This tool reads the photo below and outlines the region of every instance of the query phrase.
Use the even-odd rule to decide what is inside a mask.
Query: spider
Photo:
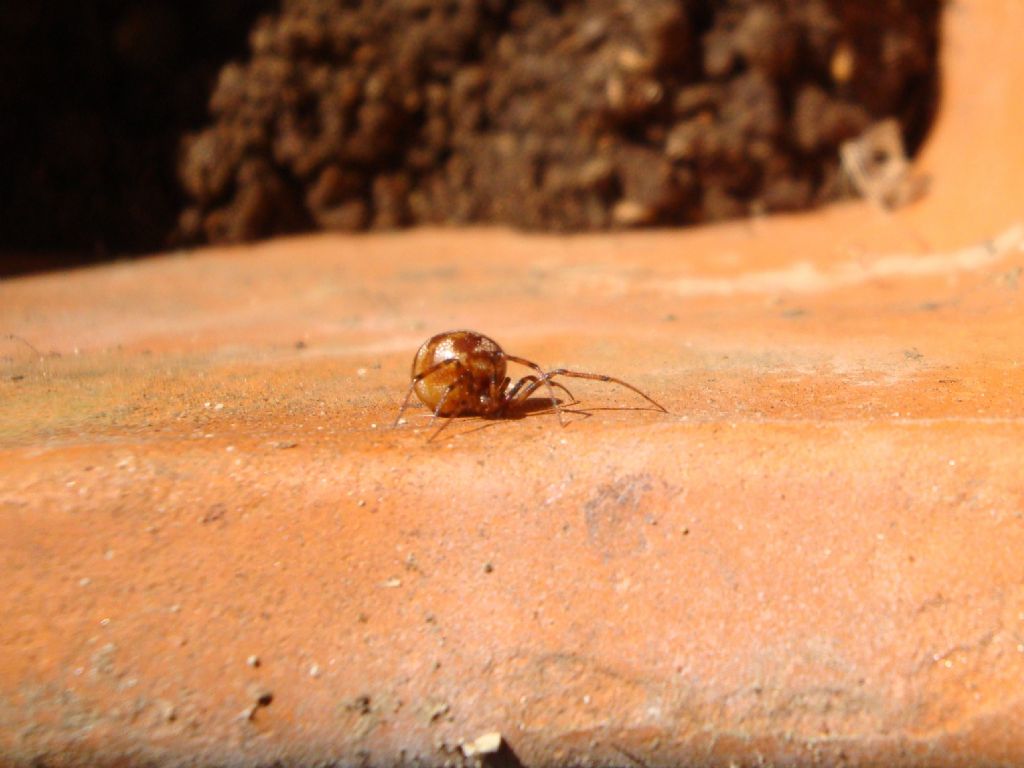
[[[662,412],[668,413],[664,407],[636,387],[615,377],[560,368],[545,372],[534,362],[505,352],[493,339],[471,330],[457,330],[436,334],[421,346],[414,359],[411,372],[411,381],[395,422],[397,428],[414,390],[420,400],[433,411],[431,423],[439,416],[449,419],[430,439],[435,437],[458,415],[473,415],[491,419],[505,418],[523,407],[529,396],[542,386],[546,387],[553,409],[564,427],[565,423],[559,401],[554,394],[556,387],[575,400],[571,392],[560,383],[551,381],[556,376],[575,377],[619,384],[640,395]],[[509,360],[537,371],[513,383],[505,373]]]

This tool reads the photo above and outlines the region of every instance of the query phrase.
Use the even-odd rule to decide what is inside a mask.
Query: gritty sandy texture
[[[775,759],[881,754],[926,762],[974,753],[1021,757],[1020,742],[991,740],[1021,714],[1018,682],[1024,669],[1022,441],[1024,437],[1021,228],[1013,228],[980,250],[972,246],[915,259],[875,247],[907,241],[869,208],[834,212],[832,224],[862,220],[862,249],[826,259],[795,244],[808,230],[792,222],[723,230],[685,240],[699,268],[682,272],[668,255],[684,242],[670,234],[623,241],[514,238],[488,232],[351,240],[326,237],[8,282],[0,288],[5,324],[33,343],[1,341],[0,530],[11,608],[0,634],[0,748],[19,760],[43,755],[58,765],[96,759],[249,761],[456,759],[458,743],[497,728],[530,764],[618,763],[623,753],[665,766],[688,756],[720,763],[761,753]],[[563,430],[548,413],[503,422],[460,421],[431,445],[422,408],[391,430],[414,350],[431,329],[469,324],[492,332],[507,348],[552,366],[565,364],[622,375],[665,403],[671,415],[639,409],[636,397],[593,382],[573,386],[582,403]],[[699,274],[718,282],[711,292],[692,289]]]
[[[987,1],[955,4],[947,30],[947,93],[964,111],[941,115],[922,167],[936,182],[924,203],[893,216],[862,205],[691,232],[555,238],[477,231],[299,239],[0,282],[0,560],[4,565],[0,635],[0,756],[22,765],[444,764],[468,761],[458,745],[498,730],[513,754],[529,765],[828,764],[967,765],[1024,763],[1024,589],[1024,368],[1021,150],[1018,46],[1024,7]],[[430,445],[423,408],[390,431],[416,347],[435,330],[472,326],[546,366],[568,365],[622,376],[666,404],[670,416],[639,409],[633,395],[595,382],[573,385],[582,405],[564,430],[545,412],[501,423],[461,420]]]

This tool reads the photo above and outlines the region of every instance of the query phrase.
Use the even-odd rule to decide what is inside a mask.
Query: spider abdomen
[[[493,397],[504,379],[507,367],[504,352],[494,340],[473,331],[462,330],[440,333],[430,338],[418,350],[412,365],[412,376],[416,381],[414,390],[418,398],[438,416],[471,415],[488,415],[500,407],[501,403]]]

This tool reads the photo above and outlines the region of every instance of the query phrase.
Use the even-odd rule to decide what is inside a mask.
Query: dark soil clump
[[[841,195],[837,146],[885,116],[899,120],[911,152],[921,143],[936,106],[939,0],[891,0],[868,3],[827,0],[302,0],[207,3],[191,0],[105,0],[99,3],[14,4],[0,12],[0,58],[12,74],[0,83],[0,139],[9,194],[0,210],[0,252],[71,250],[95,260],[117,252],[146,252],[186,242],[231,242],[308,229],[388,229],[417,224],[501,223],[537,230],[568,231],[692,223],[813,206]],[[0,272],[34,267],[31,256],[22,266],[0,263]]]
[[[704,222],[764,212],[807,208],[840,195],[838,146],[886,116],[898,118],[912,149],[920,142],[935,105],[938,2],[926,0],[863,4],[832,0],[687,0],[520,2],[497,0],[376,0],[352,4],[328,0],[288,0],[279,14],[265,20],[251,33],[252,60],[224,67],[211,100],[214,123],[186,141],[178,172],[192,203],[181,219],[181,233],[191,240],[236,241],[307,228],[350,230],[395,228],[411,224],[494,222],[534,229],[567,231]]]

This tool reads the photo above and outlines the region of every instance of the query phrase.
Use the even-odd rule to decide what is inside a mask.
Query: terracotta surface
[[[888,215],[867,204],[690,232],[556,238],[473,231],[280,241],[252,248],[211,250],[0,283],[0,334],[0,385],[0,561],[4,566],[0,656],[0,754],[13,764],[439,764],[466,760],[458,745],[497,730],[517,758],[530,765],[654,765],[792,762],[956,765],[1024,762],[1024,300],[1022,103],[1024,6],[1014,0],[953,2],[947,10],[944,109],[919,168],[933,179],[931,195],[912,209]],[[563,429],[548,412],[496,423],[461,419],[431,443],[422,407],[392,431],[416,347],[436,330],[475,327],[546,367],[569,366],[625,377],[665,404],[670,415],[645,410],[634,394],[595,382],[568,382],[582,403]]]

